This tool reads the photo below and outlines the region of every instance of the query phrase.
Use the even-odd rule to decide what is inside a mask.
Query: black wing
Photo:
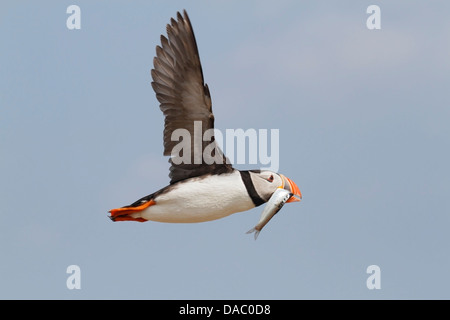
[[[152,86],[160,103],[160,108],[165,116],[164,139],[164,155],[172,157],[168,160],[171,164],[170,171],[171,184],[181,180],[202,175],[208,173],[214,173],[218,174],[232,171],[233,169],[216,143],[213,134],[209,141],[203,141],[202,137],[205,131],[214,128],[214,118],[210,94],[208,87],[204,82],[203,74],[194,33],[187,14],[185,10],[183,16],[178,12],[176,21],[172,18],[171,23],[166,26],[168,37],[161,36],[161,46],[156,46],[156,56],[154,60],[154,68],[151,73],[153,79]],[[177,129],[185,129],[190,135],[190,155],[182,152],[176,152],[172,156],[172,150],[183,139],[172,141],[172,133]],[[201,137],[194,138],[194,124],[197,120],[197,127],[201,124]],[[208,160],[203,156],[203,152],[208,145],[206,155],[211,156]]]

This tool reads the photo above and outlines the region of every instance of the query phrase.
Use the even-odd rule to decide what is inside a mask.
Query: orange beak
[[[280,174],[283,183],[280,187],[292,193],[294,195],[290,197],[287,202],[296,202],[300,201],[301,198],[302,200],[302,195],[298,187],[293,181],[281,174]]]

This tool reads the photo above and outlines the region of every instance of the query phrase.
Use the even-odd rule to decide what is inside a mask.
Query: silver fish
[[[283,206],[286,202],[293,194],[288,191],[284,189],[278,188],[272,195],[265,207],[262,213],[259,221],[257,225],[246,233],[248,234],[254,232],[255,232],[254,237],[256,241],[259,234],[262,229],[269,221]]]

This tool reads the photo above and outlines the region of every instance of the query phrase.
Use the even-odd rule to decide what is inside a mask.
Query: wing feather
[[[152,86],[160,103],[160,108],[165,117],[164,134],[164,155],[173,157],[169,159],[171,163],[170,172],[171,184],[181,180],[209,173],[214,173],[218,174],[232,171],[233,169],[221,150],[215,145],[221,160],[211,164],[206,164],[202,156],[202,163],[195,165],[193,150],[199,150],[203,153],[204,148],[211,143],[215,143],[214,136],[211,141],[194,141],[194,121],[200,121],[202,125],[202,137],[206,130],[214,128],[214,119],[209,88],[204,82],[203,74],[193,29],[186,11],[182,15],[177,11],[177,20],[172,18],[166,28],[167,36],[161,35],[161,46],[156,46],[156,56],[153,61],[154,67],[150,72],[153,80]],[[185,129],[191,134],[191,153],[188,163],[175,164],[177,155],[171,155],[173,148],[181,141],[171,141],[172,133],[177,129]]]

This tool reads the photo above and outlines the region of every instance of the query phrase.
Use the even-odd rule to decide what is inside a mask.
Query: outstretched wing
[[[154,68],[151,73],[153,79],[152,86],[160,103],[160,108],[165,116],[164,139],[164,155],[172,157],[168,160],[171,164],[170,171],[171,184],[181,180],[202,175],[208,173],[214,173],[218,174],[233,171],[232,167],[214,140],[214,135],[209,135],[207,141],[202,141],[205,131],[214,129],[214,119],[210,94],[208,87],[204,82],[203,74],[194,33],[187,14],[185,10],[183,16],[178,11],[177,21],[172,18],[171,23],[166,26],[168,37],[161,36],[161,46],[156,46],[156,56],[154,60]]]

